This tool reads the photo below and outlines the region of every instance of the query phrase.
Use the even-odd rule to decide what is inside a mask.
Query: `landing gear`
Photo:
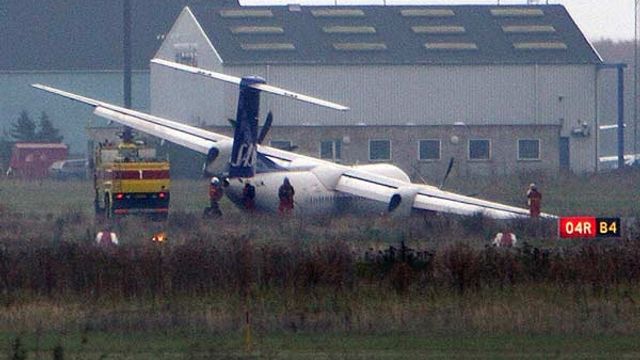
[[[108,219],[112,217],[112,210],[110,204],[111,204],[109,194],[105,193],[102,200],[102,207],[100,201],[100,195],[96,192],[94,200],[94,209],[96,222],[97,221],[101,222]]]
[[[222,212],[217,204],[215,205],[204,208],[203,213],[203,218],[217,218],[222,216]]]

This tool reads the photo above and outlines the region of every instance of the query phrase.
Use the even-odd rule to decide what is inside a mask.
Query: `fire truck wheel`
[[[157,222],[166,221],[168,218],[168,214],[166,213],[160,213],[158,214],[154,214],[151,216],[151,220]]]

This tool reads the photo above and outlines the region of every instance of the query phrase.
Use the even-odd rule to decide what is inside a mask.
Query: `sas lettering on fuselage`
[[[235,161],[231,165],[235,167],[240,167],[240,166],[244,167],[253,166],[255,163],[256,155],[255,146],[252,144],[243,144],[239,147]]]

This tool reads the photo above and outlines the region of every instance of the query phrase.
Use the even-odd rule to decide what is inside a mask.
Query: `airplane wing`
[[[258,151],[282,167],[294,170],[310,169],[324,184],[328,188],[345,194],[382,202],[392,205],[399,200],[414,209],[424,210],[462,215],[474,215],[479,213],[492,218],[503,219],[529,217],[529,210],[444,191],[434,186],[413,183],[376,174],[369,171],[342,165],[282,150],[261,146]],[[541,217],[554,218],[553,215],[542,213]]]
[[[409,208],[464,215],[472,215],[480,213],[493,218],[515,218],[528,216],[528,210],[443,191],[433,186],[417,184],[374,173],[369,171],[342,165],[311,157],[259,144],[257,152],[266,157],[284,170],[296,171],[311,170],[328,189],[349,195],[387,203],[390,209],[403,206]],[[39,84],[33,84],[35,88],[67,98],[94,107],[94,114],[104,118],[130,127],[137,130],[177,144],[201,153],[206,154],[221,141],[232,141],[231,138],[220,134],[108,103]],[[553,217],[552,215],[542,214],[546,217]]]
[[[524,209],[462,195],[442,190],[434,186],[417,184],[388,178],[357,169],[353,169],[344,173],[337,182],[336,190],[346,193],[385,202],[392,206],[399,201],[407,203],[411,208],[451,214],[466,215],[481,214],[492,218],[505,219],[525,217],[529,216],[529,211]],[[543,214],[544,217],[552,217],[551,215]]]
[[[154,116],[101,101],[78,95],[54,88],[39,84],[34,84],[33,87],[51,93],[94,107],[94,114],[104,118],[124,125],[147,134],[149,134],[185,147],[198,152],[205,154],[220,141],[226,140],[231,141],[232,139],[226,136],[192,126]]]

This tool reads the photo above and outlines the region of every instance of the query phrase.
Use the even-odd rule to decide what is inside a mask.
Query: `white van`
[[[48,169],[49,177],[55,179],[59,180],[78,179],[86,179],[87,177],[88,161],[85,159],[74,159],[70,160],[63,160],[54,162]]]

